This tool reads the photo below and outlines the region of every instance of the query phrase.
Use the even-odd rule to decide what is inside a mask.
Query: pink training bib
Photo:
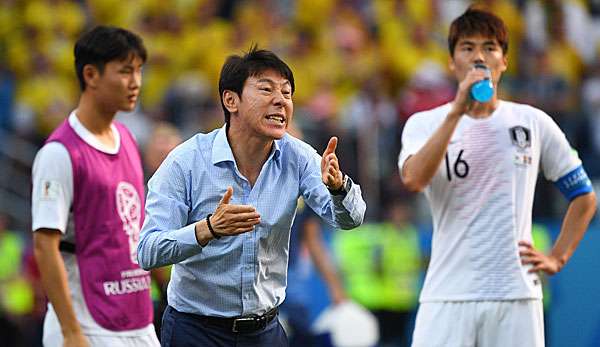
[[[121,140],[120,148],[117,154],[108,154],[97,150],[80,138],[66,120],[52,133],[47,142],[58,141],[67,148],[72,163],[74,196],[71,208],[74,220],[75,232],[75,253],[79,268],[84,299],[92,316],[100,326],[113,331],[122,331],[143,328],[152,322],[153,314],[149,289],[150,285],[150,274],[138,266],[136,251],[144,215],[144,199],[143,176],[140,157],[135,141],[127,129],[119,123],[114,123],[119,132]]]

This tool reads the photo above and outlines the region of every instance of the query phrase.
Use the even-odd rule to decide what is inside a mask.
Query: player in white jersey
[[[437,108],[413,115],[404,127],[399,164],[402,179],[407,188],[413,191],[424,191],[432,210],[434,229],[431,260],[422,292],[412,346],[478,346],[544,346],[544,339],[541,284],[538,275],[539,270],[551,275],[560,271],[573,253],[587,228],[596,208],[596,198],[581,162],[560,129],[549,116],[542,111],[530,106],[499,100],[496,93],[501,74],[506,70],[508,45],[506,28],[501,19],[490,13],[471,7],[452,23],[448,39],[450,54],[449,65],[459,84],[454,101]],[[570,202],[560,234],[550,254],[545,255],[532,245],[531,224],[534,191],[539,168],[546,178],[554,182]],[[485,69],[474,68],[475,64],[484,64],[490,71],[495,93],[489,102],[477,102],[470,98],[470,90],[473,84],[486,78]]]

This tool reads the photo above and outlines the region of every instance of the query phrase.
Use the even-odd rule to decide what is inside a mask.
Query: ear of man
[[[223,93],[222,97],[223,103],[227,110],[231,113],[236,113],[238,110],[239,96],[234,92],[230,90],[224,90]]]
[[[97,87],[97,83],[99,76],[100,78],[100,73],[97,67],[91,64],[88,64],[84,66],[83,71],[83,76],[86,84],[86,88],[88,87],[93,89]]]

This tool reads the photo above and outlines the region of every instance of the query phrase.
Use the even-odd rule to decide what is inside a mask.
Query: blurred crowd
[[[224,123],[217,85],[220,68],[227,56],[248,50],[252,44],[275,51],[292,67],[296,81],[294,121],[306,140],[321,152],[332,134],[340,137],[338,148],[342,169],[362,185],[368,207],[367,216],[371,223],[384,223],[390,215],[384,206],[392,206],[396,200],[408,201],[415,212],[410,217],[413,223],[427,222],[427,212],[417,198],[403,191],[396,166],[403,124],[413,113],[439,105],[453,99],[456,86],[447,69],[448,52],[446,39],[449,23],[474,2],[462,0],[319,0],[176,0],[172,1],[152,0],[1,0],[0,8],[0,159],[3,178],[0,182],[0,231],[14,229],[15,240],[0,240],[0,249],[6,241],[17,250],[10,260],[27,283],[35,283],[35,269],[30,269],[27,246],[30,236],[26,223],[17,221],[29,218],[29,209],[7,207],[6,200],[18,205],[17,195],[28,200],[28,175],[33,155],[48,135],[75,107],[79,91],[74,71],[73,44],[83,31],[98,23],[122,26],[140,34],[148,48],[149,59],[144,68],[141,101],[135,112],[117,117],[134,132],[142,149],[148,177],[171,147],[199,131],[208,131]],[[501,98],[531,104],[548,112],[561,127],[582,159],[593,182],[600,179],[600,127],[600,0],[488,0],[479,3],[504,19],[510,31],[509,66],[500,87]],[[537,218],[555,218],[563,206],[562,198],[550,184],[540,181],[534,213]],[[37,316],[44,308],[33,284],[16,315],[2,305],[0,311],[11,317]],[[18,325],[27,326],[18,319],[10,319]],[[6,265],[0,263],[0,273]]]

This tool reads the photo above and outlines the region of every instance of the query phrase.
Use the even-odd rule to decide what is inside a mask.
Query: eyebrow
[[[139,68],[139,69],[143,68],[143,64],[138,64],[140,65],[136,66],[133,64],[124,64],[126,65],[122,65],[120,69],[129,69],[134,70]]]
[[[276,82],[269,78],[262,78],[258,80],[257,79],[257,83],[269,83],[274,85],[278,84]],[[288,81],[290,80],[286,80],[282,83],[280,84],[285,85],[290,85],[292,84]]]
[[[470,45],[476,45],[477,43],[471,40],[465,40],[460,42],[459,41],[459,46]],[[483,42],[482,45],[498,45],[498,43],[494,40],[487,40]]]

